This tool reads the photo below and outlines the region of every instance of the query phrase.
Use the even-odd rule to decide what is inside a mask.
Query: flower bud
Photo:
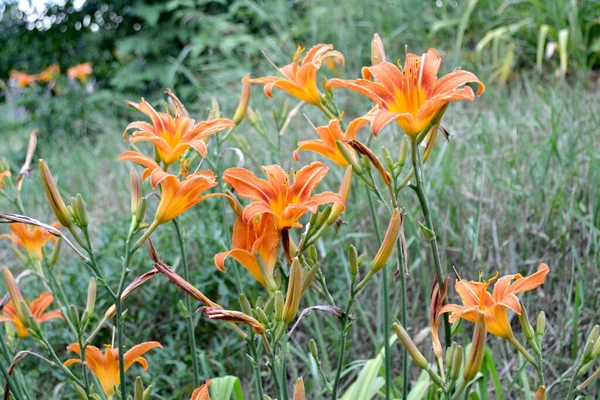
[[[41,328],[36,318],[32,313],[30,309],[24,300],[20,300],[20,307],[24,313],[24,319],[21,319],[21,321],[26,328],[38,334],[42,333],[41,332]]]
[[[545,386],[540,386],[536,392],[534,396],[533,400],[546,400],[546,390]]]
[[[352,276],[355,277],[358,273],[358,257],[356,248],[352,245],[349,246],[348,256],[350,267],[350,271]]]
[[[483,360],[485,348],[486,336],[487,333],[485,317],[483,313],[479,313],[476,323],[470,350],[467,359],[464,371],[463,372],[463,377],[466,382],[470,382],[480,370]]]
[[[55,265],[58,260],[59,254],[60,256],[60,251],[62,243],[62,236],[60,239],[59,237],[54,246],[51,258],[50,263],[51,266]]]
[[[337,140],[336,145],[338,150],[346,161],[351,165],[353,169],[357,174],[362,175],[364,171],[358,162],[355,155],[347,146],[343,141]]]
[[[131,198],[131,204],[130,208],[132,216],[136,216],[139,202],[140,202],[142,195],[140,178],[135,168],[132,167],[130,171]]]
[[[546,322],[546,316],[544,311],[541,311],[538,315],[536,327],[537,337],[538,335],[538,340],[541,340],[543,337],[545,332]]]
[[[89,224],[87,209],[85,202],[83,198],[80,194],[77,194],[72,204],[76,214],[78,223],[81,228],[86,228]]]
[[[233,118],[233,120],[236,126],[240,124],[246,114],[250,98],[251,90],[250,75],[248,73],[242,82],[242,90],[239,102]]]
[[[255,259],[258,267],[265,281],[266,288],[271,292],[277,290],[277,286],[274,281],[272,273],[268,267],[264,259],[259,253],[255,253]]]
[[[409,140],[407,136],[403,136],[403,139],[401,140],[398,163],[400,167],[401,171],[406,162],[409,150]]]
[[[85,312],[87,312],[91,316],[94,312],[97,292],[97,283],[95,278],[91,278],[88,284],[88,288],[87,295]]]
[[[211,110],[212,118],[215,119],[221,118],[221,115],[220,106],[217,99],[214,97],[212,98],[211,99]]]
[[[142,222],[143,222],[146,210],[146,206],[147,202],[146,197],[142,197],[139,202],[137,208],[135,216],[135,219],[138,224]]]
[[[353,168],[350,164],[346,169],[338,191],[338,194],[341,196],[345,203],[347,201],[351,187],[352,181]],[[327,224],[330,225],[337,221],[340,215],[345,209],[345,204],[334,203],[332,207],[332,211],[327,220]]]
[[[462,346],[458,345],[453,353],[452,361],[450,365],[450,369],[449,374],[450,379],[456,381],[458,379],[462,366],[464,354],[464,350]]]
[[[376,65],[386,61],[386,56],[382,42],[380,37],[376,32],[373,39],[371,43],[371,59],[372,65]]]
[[[583,354],[583,358],[584,360],[593,358],[593,355],[596,343],[597,340],[600,332],[600,326],[596,325],[595,325],[590,334],[588,338],[584,347]]]
[[[309,341],[309,346],[310,352],[314,360],[317,361],[319,360],[318,354],[318,350],[317,345],[314,339],[311,338]]]
[[[403,218],[401,213],[398,209],[394,209],[387,231],[378,252],[373,260],[371,267],[371,274],[375,274],[385,266],[395,247],[401,228]]]
[[[256,312],[258,319],[263,325],[267,326],[271,325],[269,323],[269,320],[262,308],[256,308]]]
[[[313,263],[317,261],[318,257],[318,255],[316,247],[313,245],[312,245],[307,248],[306,253],[307,258]]]
[[[264,308],[265,303],[264,302],[264,298],[263,300],[262,296],[258,296],[255,301],[255,308]]]
[[[414,343],[411,338],[405,330],[398,322],[393,324],[393,328],[401,343],[408,352],[416,364],[422,369],[428,369],[428,362],[422,354],[418,349]]]
[[[382,154],[387,167],[389,171],[393,173],[394,169],[394,163],[392,159],[391,155],[389,151],[386,147],[382,147]]]
[[[275,294],[274,299],[274,308],[275,318],[277,321],[281,321],[283,316],[284,305],[284,301],[282,292],[278,290]]]
[[[305,391],[303,379],[301,376],[297,381],[295,386],[293,398],[292,400],[305,400]]]
[[[451,346],[446,349],[445,358],[446,356],[446,363],[449,369],[451,367],[453,358],[453,355],[457,347],[457,346],[456,342],[452,342]]]
[[[79,327],[81,321],[78,309],[77,308],[73,303],[69,307],[69,314],[71,321],[77,327]]]
[[[72,224],[72,220],[65,204],[58,190],[57,186],[45,161],[42,158],[39,162],[40,175],[46,196],[55,215],[58,220],[64,227],[69,228]]]
[[[134,391],[134,395],[133,400],[143,400],[144,385],[142,380],[140,376],[137,376],[135,382]]]
[[[294,318],[297,313],[302,293],[303,281],[303,270],[297,257],[293,259],[290,269],[290,274],[288,284],[288,288],[283,313],[283,320],[285,324],[289,324]]]
[[[28,315],[25,309],[29,310],[27,306],[23,307],[23,297],[21,293],[17,283],[14,277],[8,268],[4,266],[3,270],[3,274],[4,278],[10,298],[15,308],[18,318],[25,324],[28,320]]]
[[[252,308],[249,301],[246,296],[243,293],[239,295],[240,308],[242,312],[248,315],[252,315]]]
[[[526,309],[522,302],[520,302],[521,309],[521,313],[518,316],[524,336],[529,340],[533,339],[535,335],[535,332],[529,321],[528,314]]]
[[[89,398],[82,387],[75,383],[73,383],[74,391],[75,389],[76,393],[81,400],[89,400]]]
[[[319,268],[319,264],[315,264],[314,266],[310,268],[307,272],[303,273],[304,279],[303,277],[302,290],[302,294],[306,291],[314,279],[317,273]]]
[[[379,159],[372,150],[362,143],[356,139],[352,139],[347,143],[355,150],[366,157],[380,174],[383,180],[386,185],[391,185],[392,178],[390,174],[385,168]]]

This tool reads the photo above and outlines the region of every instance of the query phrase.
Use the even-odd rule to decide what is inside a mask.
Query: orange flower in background
[[[296,160],[299,160],[298,152],[302,150],[307,151],[312,151],[323,155],[330,159],[337,164],[345,168],[349,165],[347,161],[339,150],[336,141],[343,141],[350,154],[354,155],[354,150],[345,142],[355,138],[358,131],[365,125],[371,121],[371,117],[365,116],[354,120],[349,124],[345,133],[341,130],[339,121],[336,119],[330,120],[329,125],[314,128],[321,139],[307,140],[298,142],[298,148],[294,151],[293,156]]]
[[[44,292],[36,299],[28,303],[27,305],[31,313],[38,323],[39,324],[55,318],[65,319],[60,311],[50,311],[45,313],[46,310],[52,303],[54,299],[51,293],[47,292]],[[20,320],[14,303],[11,299],[2,309],[3,313],[0,317],[0,322],[12,322],[15,326],[17,334],[20,338],[24,338],[30,335],[27,328],[28,323]]]
[[[273,88],[278,88],[303,101],[312,104],[317,105],[321,105],[320,94],[317,85],[317,72],[320,68],[323,61],[329,59],[334,59],[338,61],[343,65],[345,61],[343,56],[340,52],[333,50],[333,45],[327,44],[317,44],[310,49],[306,55],[300,61],[300,56],[305,50],[299,46],[297,52],[294,56],[293,62],[281,68],[272,65],[281,73],[282,77],[273,76],[269,76],[253,79],[246,77],[242,80],[256,84],[260,84],[264,85],[264,92],[269,97],[273,97],[272,92]]]
[[[59,76],[60,72],[60,67],[58,64],[54,64],[49,66],[37,75],[37,78],[42,82],[49,82],[55,79]]]
[[[112,399],[115,394],[115,386],[120,386],[119,363],[119,350],[109,346],[105,349],[104,354],[96,346],[87,346],[85,349],[86,366],[95,374],[104,392],[109,399]],[[144,372],[148,367],[148,361],[141,356],[153,348],[163,348],[160,343],[154,341],[152,342],[145,342],[138,345],[134,346],[124,354],[124,368],[126,372],[136,361],[142,365]],[[66,349],[77,354],[81,354],[81,349],[78,343],[71,343]],[[81,359],[69,359],[64,363],[67,367],[73,364],[81,364]]]
[[[526,277],[519,274],[505,276],[497,280],[491,295],[487,290],[488,286],[496,279],[498,275],[487,281],[481,282],[458,280],[456,284],[456,290],[464,305],[450,304],[441,307],[439,314],[451,311],[450,322],[455,323],[460,317],[476,323],[478,313],[482,312],[485,316],[488,332],[497,336],[510,340],[514,337],[508,318],[509,309],[520,315],[521,309],[517,294],[534,289],[543,284],[550,268],[545,264],[540,264],[536,273]]]
[[[126,102],[131,106],[149,117],[152,123],[138,121],[130,123],[125,130],[124,139],[128,130],[137,129],[129,138],[130,143],[149,141],[155,146],[161,160],[167,165],[172,164],[190,147],[194,148],[205,158],[208,150],[205,141],[210,135],[235,126],[234,122],[223,118],[200,122],[196,124],[194,120],[185,115],[185,110],[177,108],[174,116],[167,112],[158,112],[147,102],[142,98],[141,103]]]
[[[10,170],[6,170],[4,171],[0,171],[0,189],[4,189],[6,185],[6,184],[4,181],[5,178],[10,178],[11,176],[11,172]]]
[[[191,396],[190,400],[210,400],[209,387],[212,383],[210,380],[207,380],[206,383],[195,389]]]
[[[20,87],[33,86],[37,80],[37,76],[36,75],[32,75],[19,71],[15,70],[11,70],[10,73],[10,79],[14,80],[18,85]]]
[[[427,53],[420,56],[407,52],[404,68],[386,61],[362,69],[363,79],[350,80],[332,79],[327,82],[326,87],[333,88],[344,87],[355,91],[373,100],[380,108],[374,116],[372,124],[372,131],[376,136],[387,123],[395,120],[408,135],[415,136],[425,129],[439,110],[451,101],[460,100],[474,100],[473,90],[464,84],[472,82],[479,85],[478,96],[484,92],[485,86],[472,72],[457,70],[438,79],[437,75],[441,62],[441,58],[435,49],[429,49]],[[375,57],[385,57],[382,46],[376,50],[381,54]]]
[[[76,79],[83,83],[87,82],[88,77],[93,73],[92,65],[89,61],[85,63],[79,64],[72,67],[67,70],[67,74],[68,78],[72,79]]]
[[[38,260],[42,260],[42,248],[50,241],[55,244],[56,240],[54,235],[50,234],[47,230],[40,227],[22,223],[11,223],[10,228],[12,232],[11,234],[4,234],[0,235],[0,238],[7,238],[17,245],[26,249],[29,254]],[[60,226],[59,222],[55,222],[51,225],[56,228]]]
[[[254,278],[264,286],[268,288],[266,280],[257,263],[255,256],[256,252],[264,259],[269,270],[272,274],[278,255],[278,246],[280,239],[280,233],[269,215],[265,214],[253,217],[247,222],[240,216],[236,221],[233,227],[232,246],[232,250],[216,254],[214,260],[216,267],[222,271],[225,271],[224,263],[228,257],[232,257],[241,264],[252,274]]]
[[[224,172],[224,181],[231,185],[236,192],[241,196],[255,201],[246,207],[242,215],[243,220],[247,222],[256,215],[264,213],[271,214],[276,225],[279,230],[286,228],[303,226],[297,221],[307,212],[316,213],[319,205],[330,203],[344,204],[343,200],[339,194],[330,192],[325,192],[313,195],[311,193],[327,174],[328,169],[322,162],[314,162],[295,172],[292,184],[289,175],[279,165],[262,167],[269,180],[258,179],[252,172],[242,168],[230,168]]]

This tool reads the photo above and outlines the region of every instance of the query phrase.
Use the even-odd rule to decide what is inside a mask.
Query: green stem
[[[7,344],[6,344],[4,336],[0,334],[0,345],[2,352],[2,356],[0,356],[0,368],[4,377],[10,388],[14,394],[17,400],[26,400],[27,398],[23,388],[23,383],[19,382],[18,378],[14,379],[8,372],[8,367],[6,363],[10,364],[11,362],[12,356]]]
[[[353,304],[355,299],[355,293],[352,293],[349,297],[348,302],[346,306],[345,313],[341,327],[340,336],[340,350],[337,361],[337,366],[335,378],[333,385],[332,394],[332,400],[336,400],[337,398],[339,384],[344,363],[346,346],[347,334],[347,328],[349,325],[349,315]]]
[[[536,361],[533,357],[517,340],[513,335],[512,337],[507,340],[526,358],[529,363],[533,365],[538,370],[538,366]]]
[[[196,343],[193,320],[189,311],[192,308],[190,296],[185,295],[184,298],[185,306],[188,311],[186,317],[186,322],[188,333],[188,343],[191,354],[194,379],[194,387],[199,387],[200,383],[200,375]],[[177,217],[173,221],[177,235],[183,266],[183,278],[190,283],[189,270],[182,232]]]
[[[278,400],[283,398],[281,383],[278,376],[275,361],[275,354],[274,352],[271,354],[269,366],[275,386]]]
[[[255,343],[255,334],[251,333],[248,340],[249,345],[253,360],[254,360],[253,367],[256,383],[256,387],[258,396],[258,400],[263,400],[264,396],[260,367],[260,360],[256,344]]]
[[[464,391],[467,388],[468,384],[469,383],[463,380],[460,384],[457,389],[454,393],[452,397],[452,400],[458,400]]]
[[[444,280],[444,273],[441,264],[440,254],[437,240],[430,211],[429,202],[425,190],[422,173],[422,161],[418,154],[417,141],[414,137],[411,137],[411,155],[413,167],[415,171],[414,177],[415,175],[416,184],[413,188],[415,190],[424,216],[427,229],[434,233],[433,237],[430,241],[432,254],[434,261],[436,278],[441,288],[443,284]],[[450,346],[451,336],[451,329],[447,313],[443,313],[445,341],[446,348]]]

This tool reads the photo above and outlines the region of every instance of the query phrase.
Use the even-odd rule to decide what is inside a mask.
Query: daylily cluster
[[[57,64],[53,64],[36,74],[28,74],[25,72],[14,70],[10,70],[10,79],[15,82],[18,87],[34,86],[36,82],[47,83],[54,81],[60,76],[60,66]],[[67,70],[67,78],[74,80],[78,80],[82,83],[86,83],[89,77],[93,72],[92,64],[89,61],[72,67]]]

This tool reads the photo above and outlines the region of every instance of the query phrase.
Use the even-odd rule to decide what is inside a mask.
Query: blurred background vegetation
[[[212,97],[217,99],[225,116],[232,117],[241,88],[240,79],[249,71],[255,76],[274,73],[261,50],[278,65],[288,64],[298,44],[331,43],[346,56],[347,65],[324,72],[329,76],[357,77],[370,58],[370,40],[376,31],[382,36],[389,58],[403,58],[406,44],[410,52],[421,53],[434,46],[443,57],[443,74],[458,66],[475,72],[489,88],[474,104],[452,104],[444,120],[452,140],[437,147],[425,171],[431,178],[430,194],[441,236],[444,264],[476,279],[480,267],[484,274],[530,272],[543,260],[553,271],[542,293],[546,298],[529,305],[532,315],[545,308],[549,316],[548,375],[557,396],[564,390],[560,375],[573,363],[592,324],[599,321],[600,209],[599,130],[600,2],[593,0],[514,1],[510,0],[366,0],[215,0],[34,2],[25,1],[0,3],[0,139],[0,156],[6,157],[15,171],[24,158],[29,129],[40,128],[37,157],[46,158],[65,196],[83,193],[90,210],[98,250],[108,277],[122,254],[128,204],[127,179],[129,165],[115,162],[117,155],[127,147],[120,136],[127,123],[144,117],[126,108],[123,101],[144,97],[157,106],[162,105],[164,88],[172,87],[197,119],[205,119]],[[128,330],[132,341],[160,340],[166,348],[150,355],[150,369],[143,377],[156,385],[160,398],[185,398],[192,390],[184,322],[177,307],[181,294],[159,276],[128,300]],[[184,220],[193,270],[193,283],[224,305],[237,309],[237,292],[233,289],[233,262],[225,275],[214,270],[212,256],[225,248],[232,218],[217,201],[208,201],[193,209]],[[288,169],[299,165],[289,157],[298,140],[315,136],[302,115],[296,118],[278,145],[277,133],[285,95],[276,93],[277,101],[269,100],[255,87],[250,105],[261,112],[271,131],[263,138],[246,121],[239,129],[236,146],[243,151],[248,169],[278,161]],[[376,250],[369,232],[373,232],[364,197],[357,184],[346,224],[319,243],[330,288],[339,302],[345,301],[349,278],[343,254],[350,242],[372,256]],[[239,375],[246,390],[251,390],[250,364],[245,362],[245,347],[224,327],[197,316],[204,378],[228,374]],[[431,285],[426,244],[417,228],[421,217],[410,192],[403,199],[407,208],[406,231],[409,246],[412,328],[427,327],[427,315],[422,314]],[[365,362],[379,351],[383,340],[380,321],[381,297],[374,285],[362,295],[350,340],[351,351],[343,382],[349,382]],[[308,353],[308,339],[314,337],[332,360],[324,362],[326,372],[336,365],[328,344],[337,340],[338,324],[332,317],[312,314],[294,334],[292,351],[297,361],[289,366],[304,376],[315,399],[324,386]],[[519,371],[519,360],[495,338],[490,339],[496,357],[486,357],[486,377],[479,383],[480,398],[527,398],[527,372]],[[27,359],[22,368],[34,373],[40,398],[71,398],[73,389],[55,385],[56,372]],[[20,88],[8,81],[11,69],[33,74],[57,62],[63,73],[51,88],[43,84]],[[63,279],[71,284],[73,302],[85,303],[86,274],[81,274],[82,265],[65,252]],[[25,185],[26,209],[45,222],[52,219],[35,174]],[[175,269],[180,265],[174,234],[166,227],[160,233],[159,252]],[[357,96],[335,91],[347,114],[354,117],[368,110],[368,104]],[[94,71],[86,83],[69,80],[63,74],[70,66],[91,61]],[[1,262],[19,269],[7,242],[0,247]],[[376,146],[395,147],[399,132],[386,132]],[[260,288],[240,269],[249,294],[260,295]],[[333,167],[326,185],[334,190],[342,173]],[[138,255],[134,271],[140,273],[150,267],[146,258]],[[317,126],[327,122],[306,107],[302,109]],[[431,346],[422,331],[414,331],[420,346],[426,350]],[[59,349],[68,344],[58,328],[52,334]],[[223,154],[224,166],[234,166],[238,161],[231,151]],[[96,344],[112,341],[107,328]],[[395,312],[398,316],[399,304],[396,290]],[[35,288],[25,288],[33,297]]]

